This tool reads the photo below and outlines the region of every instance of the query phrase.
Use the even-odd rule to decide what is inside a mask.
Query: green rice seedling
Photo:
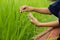
[[[42,8],[43,7],[48,7],[49,3],[50,4],[48,1],[49,0],[0,0],[0,40],[32,40],[32,37],[42,32],[44,28],[44,30],[48,29],[46,27],[42,28],[39,28],[31,23],[27,16],[28,12],[26,12],[20,13],[19,7],[23,6],[21,5],[26,5],[36,7]],[[52,15],[44,15],[39,13],[33,12],[31,13],[41,22],[46,22],[56,20],[56,19],[57,18]],[[43,18],[43,16],[44,16],[44,17]],[[50,16],[51,16],[51,17],[50,18]],[[52,19],[53,18],[55,19]]]

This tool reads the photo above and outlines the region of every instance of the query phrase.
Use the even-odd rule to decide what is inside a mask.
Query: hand
[[[30,13],[29,12],[28,16],[31,22],[36,25],[39,26],[40,26],[40,22]]]
[[[25,11],[32,11],[33,9],[33,7],[26,6],[22,6],[21,5],[20,10],[21,13]]]

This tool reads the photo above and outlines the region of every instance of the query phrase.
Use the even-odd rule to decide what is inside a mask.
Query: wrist
[[[33,7],[32,6],[31,11],[34,11],[36,9]]]
[[[44,23],[38,23],[39,28],[40,27],[44,27],[45,26]]]
[[[38,22],[37,21],[37,26],[40,27],[42,26],[42,23]]]

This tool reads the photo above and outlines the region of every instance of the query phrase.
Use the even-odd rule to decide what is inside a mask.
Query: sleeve
[[[55,2],[48,7],[48,8],[52,14],[53,14],[58,17],[58,13],[60,9],[60,2],[58,1]]]
[[[59,10],[58,16],[59,20],[59,25],[60,23],[60,12]]]

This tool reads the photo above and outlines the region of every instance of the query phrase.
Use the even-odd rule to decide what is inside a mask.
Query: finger
[[[28,7],[25,6],[23,6],[19,8],[20,10],[20,12],[24,12],[24,10]]]
[[[23,10],[21,9],[23,8],[20,8],[20,12],[21,14]]]
[[[33,13],[29,13],[28,15],[30,19],[31,18],[33,21],[35,19],[33,15],[31,14]]]
[[[20,12],[21,13],[22,13],[21,9]]]
[[[30,12],[28,15],[29,20],[30,19],[32,19],[31,15],[30,17]]]
[[[26,10],[27,7],[23,7],[22,11],[23,10]]]
[[[34,20],[30,17],[28,15],[29,20],[33,23]]]
[[[28,16],[28,18],[32,23],[32,18]]]
[[[20,8],[20,11],[21,13],[25,11],[25,10],[22,9],[24,8]]]
[[[29,12],[29,16],[33,18],[34,17],[31,12]]]
[[[32,14],[30,11],[29,16],[30,16],[32,20],[37,20]]]
[[[28,14],[28,18],[31,19],[33,19],[29,16]]]

